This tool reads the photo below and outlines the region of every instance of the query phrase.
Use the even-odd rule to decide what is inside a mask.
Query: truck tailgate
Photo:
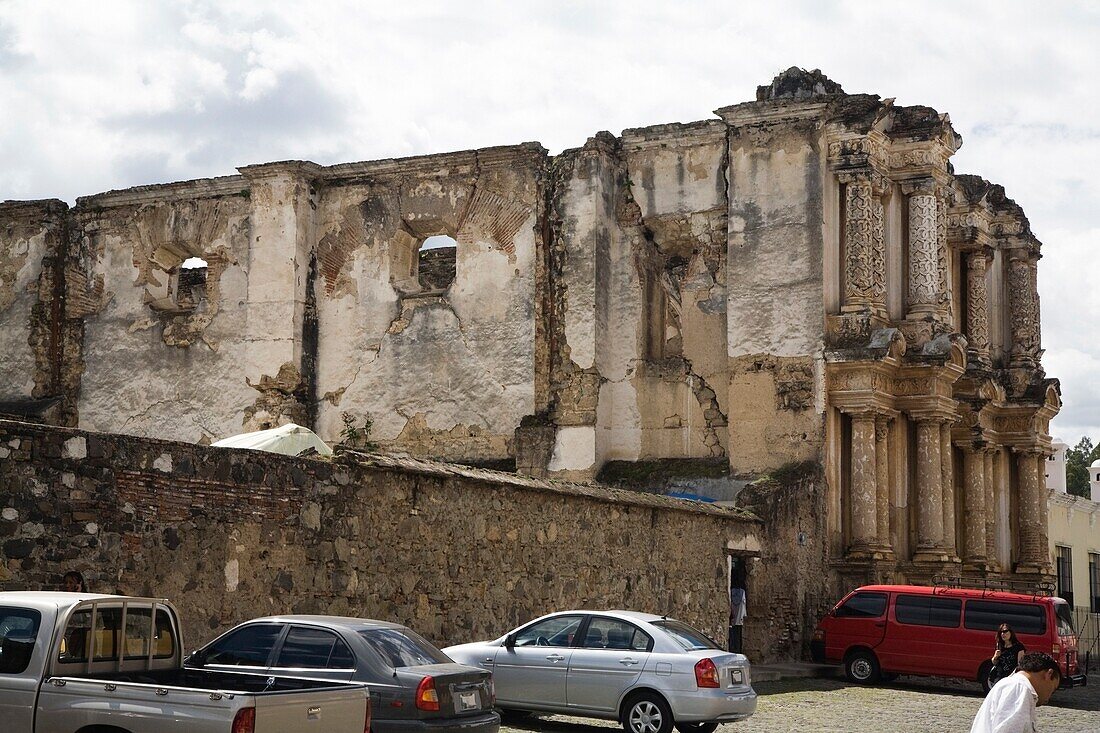
[[[269,692],[256,694],[256,733],[361,733],[365,731],[366,716],[369,697],[367,687],[350,688],[343,687],[332,690]]]

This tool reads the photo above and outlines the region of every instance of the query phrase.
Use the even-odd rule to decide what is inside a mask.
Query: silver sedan
[[[543,616],[495,640],[448,647],[443,651],[456,661],[493,671],[498,707],[513,717],[533,712],[547,712],[619,720],[628,733],[670,733],[674,724],[681,733],[711,733],[719,723],[745,719],[755,712],[757,701],[750,682],[749,662],[743,655],[724,652],[711,638],[688,625],[666,617],[627,611],[568,611]]]

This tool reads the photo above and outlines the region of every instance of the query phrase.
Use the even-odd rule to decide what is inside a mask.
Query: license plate
[[[455,706],[456,712],[460,713],[480,709],[480,699],[477,691],[459,692],[455,698]]]
[[[743,670],[739,668],[729,668],[730,678],[730,682],[729,686],[739,686],[744,684],[744,679]]]

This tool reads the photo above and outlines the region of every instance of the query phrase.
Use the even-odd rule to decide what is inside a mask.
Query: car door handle
[[[483,663],[488,664],[493,664],[494,661],[492,657],[486,657],[483,661]]]
[[[552,654],[547,656],[546,655],[546,659],[555,663],[564,660],[563,656],[556,654]]]
[[[625,666],[629,666],[638,664],[638,660],[633,658],[627,657],[626,658],[620,659],[619,663]]]
[[[874,623],[875,628],[876,627],[885,627],[887,622],[883,621],[879,621]]]

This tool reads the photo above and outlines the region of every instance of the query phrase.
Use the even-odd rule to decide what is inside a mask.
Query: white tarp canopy
[[[211,446],[259,450],[293,456],[297,456],[312,448],[320,455],[329,456],[333,454],[332,449],[313,432],[307,428],[294,424],[287,424],[276,428],[237,435],[214,442]]]

